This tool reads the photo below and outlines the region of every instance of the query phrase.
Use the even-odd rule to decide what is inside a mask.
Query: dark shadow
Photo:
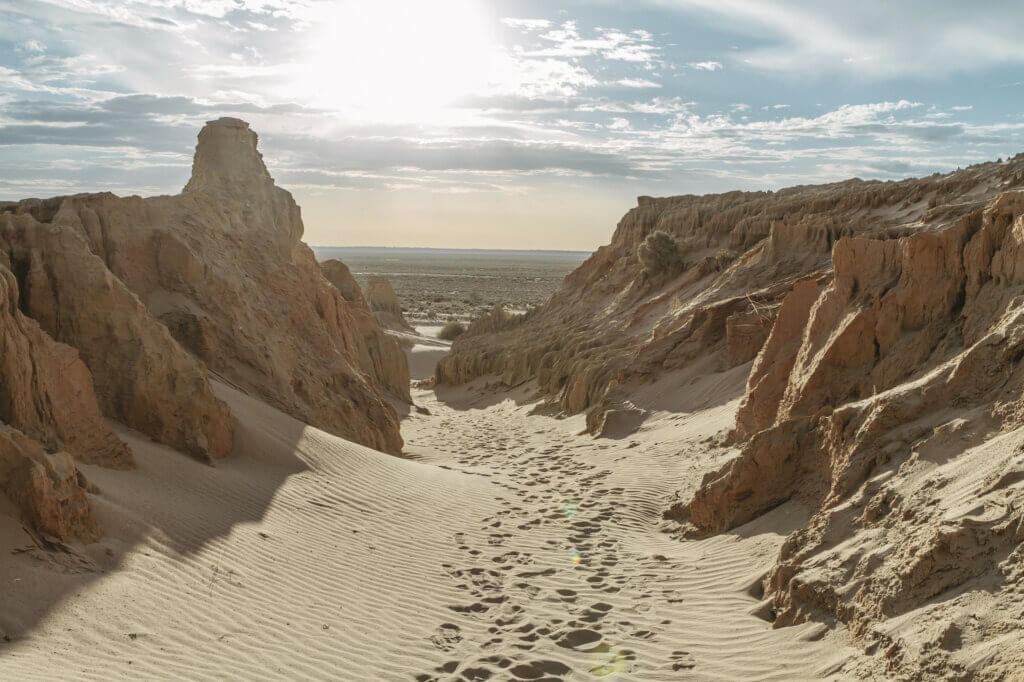
[[[224,384],[212,381],[216,395],[228,403],[236,420],[233,454],[211,466],[149,440],[136,432],[110,424],[133,450],[137,468],[125,471],[78,463],[79,469],[98,492],[88,495],[104,536],[96,544],[42,548],[20,523],[17,508],[0,495],[0,584],[17,592],[17,599],[6,600],[0,612],[0,656],[17,648],[18,640],[37,626],[55,605],[83,590],[93,581],[120,568],[126,555],[145,542],[166,546],[168,552],[188,556],[216,538],[227,536],[239,524],[261,521],[281,485],[290,476],[309,470],[296,449],[306,425]]]

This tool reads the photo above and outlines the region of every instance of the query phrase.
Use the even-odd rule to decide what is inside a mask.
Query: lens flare
[[[636,660],[636,654],[630,650],[606,643],[602,643],[589,652],[593,655],[594,664],[590,669],[591,673],[598,677],[605,677],[624,672],[635,672],[635,667],[631,662]]]

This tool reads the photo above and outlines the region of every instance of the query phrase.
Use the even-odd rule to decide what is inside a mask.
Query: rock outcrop
[[[386,336],[360,301],[348,299],[324,277],[310,250],[301,240],[303,228],[299,209],[289,193],[274,184],[258,151],[256,135],[243,120],[224,118],[209,122],[200,133],[191,177],[182,194],[145,199],[105,193],[26,201],[0,207],[0,248],[10,255],[16,273],[25,272],[25,310],[56,338],[77,348],[93,373],[105,413],[170,446],[204,457],[220,457],[231,451],[231,421],[226,407],[212,395],[208,370],[307,423],[369,446],[397,454],[402,447],[397,416],[387,399],[408,400],[408,371],[398,345]]]
[[[344,265],[319,266],[302,239],[300,210],[289,193],[274,184],[258,150],[256,136],[242,120],[218,119],[201,130],[191,178],[182,194],[145,199],[104,193],[0,203],[0,488],[15,502],[28,526],[42,536],[89,541],[99,536],[84,480],[73,460],[110,467],[131,467],[132,453],[107,426],[105,418],[121,422],[170,447],[208,461],[227,455],[233,450],[233,421],[227,406],[213,394],[211,373],[311,424],[378,449],[398,454],[402,446],[397,415],[389,400],[409,401],[408,367],[400,346],[380,327]]]
[[[1020,590],[1024,547],[1024,410],[1019,408],[1024,382],[1024,156],[976,166],[952,174],[894,183],[849,182],[779,191],[661,199],[642,197],[620,223],[611,242],[567,277],[559,294],[513,327],[466,332],[438,368],[439,382],[458,383],[493,374],[510,386],[530,380],[565,412],[588,411],[587,422],[596,433],[606,429],[609,416],[637,413],[629,399],[648,383],[673,373],[735,371],[752,363],[733,429],[723,440],[737,454],[665,513],[687,535],[725,533],[792,499],[810,508],[811,520],[788,537],[763,585],[768,617],[779,627],[810,620],[845,623],[865,649],[883,654],[891,676],[906,679],[1001,679],[1024,662]],[[682,247],[684,266],[679,274],[647,276],[636,261],[636,247],[654,230],[668,232]]]
[[[413,328],[409,325],[404,316],[401,304],[388,278],[380,275],[372,275],[368,277],[365,295],[370,307],[378,321],[384,328],[400,332],[414,332]]]
[[[52,451],[65,450],[84,462],[120,468],[132,466],[131,451],[112,433],[103,420],[97,400],[91,374],[74,348],[55,341],[39,327],[38,323],[22,314],[18,308],[19,290],[13,273],[0,263],[0,421],[20,430]]]
[[[1024,194],[1008,191],[937,232],[922,231],[892,240],[850,238],[839,241],[833,250],[834,279],[822,292],[806,282],[792,292],[782,307],[788,324],[775,327],[755,366],[737,422],[737,436],[747,438],[738,457],[720,471],[709,474],[691,500],[671,513],[703,533],[726,531],[791,498],[801,499],[816,511],[807,527],[790,536],[766,582],[778,626],[818,619],[844,621],[871,645],[885,644],[893,673],[914,665],[914,657],[924,654],[891,634],[884,622],[918,608],[939,595],[947,595],[930,609],[956,625],[961,637],[988,638],[1010,626],[1020,615],[994,605],[986,623],[968,622],[979,603],[956,593],[973,584],[985,584],[997,592],[1016,589],[1007,579],[1019,569],[1024,538],[1024,493],[1020,453],[1024,446],[1024,412],[1019,407],[1024,378]]]
[[[64,199],[50,222],[41,222],[30,212],[0,214],[0,251],[4,251],[22,280],[21,307],[54,338],[77,349],[93,374],[99,400],[106,415],[142,432],[157,441],[201,458],[219,458],[231,452],[231,420],[227,407],[212,394],[204,365],[186,352],[125,284],[91,250],[88,242],[66,210],[77,198]]]
[[[67,541],[76,539],[88,542],[98,537],[98,529],[84,486],[69,452],[83,462],[121,468],[132,466],[131,452],[107,427],[100,413],[90,373],[73,348],[56,342],[18,309],[19,289],[14,274],[0,262],[0,488],[18,507],[25,523],[37,533]]]
[[[851,181],[829,185],[792,188],[778,192],[734,192],[720,195],[661,198],[642,197],[620,222],[609,245],[599,248],[582,266],[568,276],[559,292],[515,327],[481,334],[468,333],[453,345],[452,353],[439,364],[436,376],[441,383],[461,383],[481,375],[497,375],[514,384],[532,380],[566,412],[604,411],[628,400],[630,389],[662,373],[686,366],[696,358],[713,356],[718,367],[740,366],[754,358],[768,334],[783,299],[797,280],[829,275],[831,247],[844,235],[896,236],[927,212],[950,217],[970,210],[970,206],[938,204],[943,197],[957,196],[982,183],[985,171],[974,169],[960,173],[898,183]],[[683,260],[682,272],[655,276],[645,275],[637,259],[638,246],[654,231],[669,233],[680,247]],[[590,420],[599,424],[600,414]]]
[[[346,301],[358,306],[369,310],[370,306],[356,280],[346,264],[336,259],[329,259],[319,263],[324,276],[341,294]]]

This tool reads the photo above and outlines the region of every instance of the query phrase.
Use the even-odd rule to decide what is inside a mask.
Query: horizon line
[[[405,249],[449,251],[503,251],[526,252],[565,253],[593,253],[597,249],[559,249],[515,248],[471,247],[443,247],[404,246],[358,245],[339,245],[317,244],[307,244],[311,248],[365,249]]]

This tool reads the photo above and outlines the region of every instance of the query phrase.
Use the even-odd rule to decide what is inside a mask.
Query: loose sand
[[[416,405],[402,424],[408,460],[377,453],[302,424],[222,384],[216,387],[239,421],[234,454],[213,468],[123,431],[138,460],[138,470],[125,472],[81,465],[102,493],[92,496],[107,536],[97,544],[54,553],[33,549],[25,531],[8,520],[0,527],[0,575],[5,597],[0,628],[13,641],[0,644],[0,679],[74,678],[429,680],[523,679],[528,680],[810,679],[847,677],[858,658],[842,632],[811,625],[775,630],[757,614],[765,609],[755,589],[786,533],[802,520],[804,511],[789,504],[730,534],[703,541],[681,542],[662,531],[661,513],[681,484],[696,486],[700,476],[730,454],[703,441],[731,424],[745,368],[706,385],[666,379],[650,397],[648,418],[637,433],[619,439],[582,437],[583,418],[558,419],[537,413],[528,388],[497,394],[479,382],[457,390],[414,390]],[[659,412],[656,406],[669,390],[696,396],[691,414]]]

